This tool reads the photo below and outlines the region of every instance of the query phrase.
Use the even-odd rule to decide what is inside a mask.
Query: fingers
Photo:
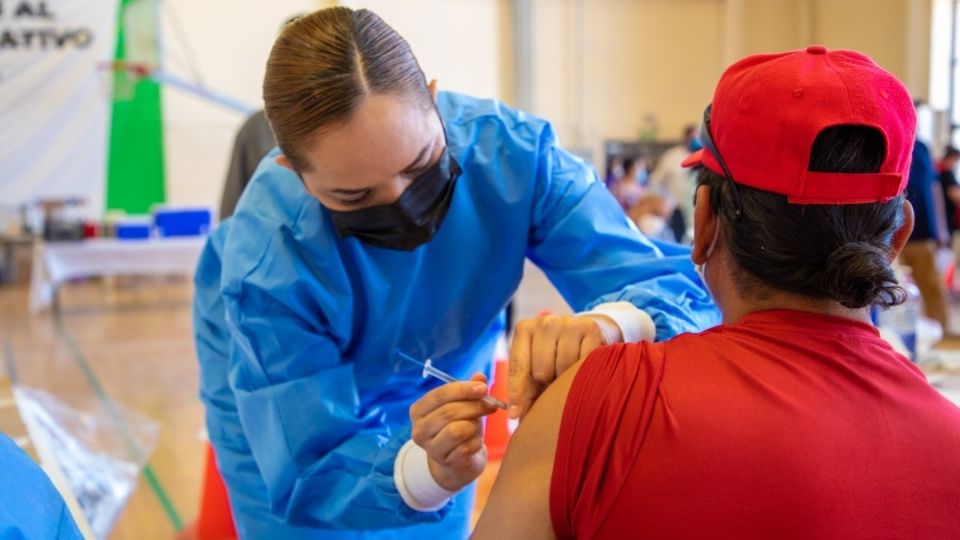
[[[486,458],[486,448],[482,436],[472,438],[462,443],[455,447],[446,454],[445,460],[448,465],[454,467],[464,467],[473,463],[479,456],[482,452],[484,462]]]
[[[532,375],[530,365],[533,331],[538,323],[535,319],[522,321],[517,324],[511,345],[509,361],[508,397],[510,405],[508,413],[511,418],[518,418],[533,402],[538,393],[537,385]]]
[[[556,375],[554,379],[562,373],[574,363],[579,360],[583,344],[592,334],[583,335],[578,331],[566,332],[559,337],[557,349],[557,356],[555,361],[556,371]]]
[[[481,398],[486,396],[486,376],[481,373],[475,373],[469,381],[448,383],[428,393],[410,407],[410,413],[412,425],[411,436],[415,443],[425,449],[430,457],[438,463],[445,466],[452,465],[456,460],[469,458],[483,448],[482,436],[483,432],[481,418],[495,411],[496,407]]]
[[[487,383],[487,379],[486,375],[481,372],[476,372],[471,376],[469,380],[486,384]]]
[[[447,427],[460,421],[472,421],[492,413],[497,409],[494,405],[482,400],[467,401],[448,403],[434,410],[427,415],[421,418],[417,425],[417,433],[413,434],[414,440],[419,443],[418,438],[425,440],[432,439]]]
[[[537,319],[539,324],[533,335],[531,342],[530,369],[533,379],[542,385],[548,384],[556,378],[556,362],[558,347],[558,342],[564,329],[564,323],[563,318],[554,316],[547,316]]]
[[[435,411],[429,416],[419,421],[413,426],[412,437],[415,443],[423,448],[432,459],[444,467],[460,467],[469,465],[476,454],[483,449],[483,425],[480,418],[495,411],[495,407],[483,401],[451,403]]]
[[[442,465],[448,466],[455,465],[457,460],[471,455],[479,451],[483,445],[483,431],[482,424],[478,419],[469,421],[460,421],[448,424],[434,437],[424,442],[422,446],[432,458]]]
[[[592,334],[587,336],[581,341],[578,360],[583,360],[587,358],[591,352],[604,345],[603,338],[599,335]]]
[[[487,460],[483,439],[483,428],[482,417],[495,411],[497,407],[482,399],[487,395],[487,379],[483,373],[476,373],[467,381],[447,383],[427,393],[410,407],[411,437],[415,443],[426,451],[431,474],[438,484],[451,491],[456,491],[475,479],[483,470]]]
[[[511,405],[509,412],[512,419],[525,415],[544,388],[555,380],[565,370],[604,343],[603,330],[597,318],[592,316],[546,316],[520,322],[516,328],[510,352],[509,400]]]
[[[477,478],[484,470],[487,460],[487,453],[482,437],[482,423],[478,420],[458,421],[447,425],[436,437],[424,442],[415,442],[427,452],[431,475],[440,486],[450,491],[457,491]]]
[[[456,382],[445,384],[429,392],[412,405],[410,409],[411,419],[414,423],[434,410],[443,406],[448,403],[483,399],[487,392],[487,386],[484,379],[480,380],[475,379],[476,375],[470,381]]]

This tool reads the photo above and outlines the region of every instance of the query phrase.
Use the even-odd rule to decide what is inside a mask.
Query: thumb
[[[480,382],[486,384],[488,380],[485,374],[481,372],[476,372],[471,376],[469,380],[471,381]]]
[[[508,415],[515,419],[521,416],[527,407],[528,395],[533,394],[535,389],[530,366],[530,350],[532,337],[529,331],[522,324],[517,326],[511,345],[509,358],[508,395],[509,404]]]
[[[623,335],[620,328],[612,318],[606,315],[600,314],[583,315],[590,319],[595,323],[603,344],[608,345],[623,342]]]

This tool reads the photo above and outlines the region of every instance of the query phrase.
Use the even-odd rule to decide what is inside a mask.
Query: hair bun
[[[900,303],[905,299],[905,291],[897,284],[896,277],[890,266],[888,253],[881,247],[862,241],[842,244],[827,256],[824,265],[821,282],[825,295],[835,299],[845,306],[851,308],[862,308],[877,303],[888,305]]]

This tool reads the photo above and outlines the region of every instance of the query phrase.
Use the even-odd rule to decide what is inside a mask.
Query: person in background
[[[627,210],[627,215],[638,227],[643,234],[649,238],[666,242],[676,242],[677,240],[672,229],[668,225],[668,220],[674,213],[676,206],[671,198],[662,196],[657,193],[648,190],[637,202]]]
[[[610,189],[623,174],[623,158],[615,156],[608,156],[606,164],[606,168],[604,182],[607,188]]]
[[[48,540],[82,540],[82,536],[62,497],[40,467],[6,435],[0,433],[0,539],[23,540],[39,539]]]
[[[684,128],[681,143],[666,150],[660,157],[654,170],[650,176],[650,188],[665,197],[669,197],[675,204],[675,209],[668,219],[671,228],[677,241],[682,241],[687,235],[687,229],[692,223],[692,204],[694,181],[693,177],[689,170],[682,168],[682,162],[693,152],[699,150],[698,127],[692,124]]]
[[[960,158],[960,150],[949,144],[945,149],[942,160],[938,164],[939,178],[943,194],[946,227],[950,239],[956,268],[960,265],[960,235],[956,234],[958,230],[958,209],[960,209],[960,186],[956,174],[956,168]]]
[[[263,157],[277,145],[264,110],[259,110],[248,117],[237,132],[221,197],[219,219],[222,220],[232,216],[238,201]],[[303,14],[297,14],[287,19],[282,25],[281,29],[295,20]]]
[[[276,146],[275,140],[264,111],[260,110],[247,118],[236,135],[228,169],[221,198],[219,218],[223,220],[231,216],[234,212],[237,203],[263,157]]]
[[[909,240],[900,254],[900,262],[910,268],[912,277],[920,291],[923,302],[925,316],[940,323],[945,335],[950,333],[947,296],[944,285],[935,263],[937,248],[947,239],[940,239],[935,197],[938,181],[928,147],[919,140],[914,140],[906,197],[914,209],[915,224]]]
[[[700,334],[685,334],[661,343],[640,342],[600,348],[570,369],[548,388],[514,435],[474,537],[479,540],[572,538],[889,539],[900,540],[957,538],[960,531],[960,410],[928,383],[922,371],[889,345],[870,322],[870,306],[895,306],[907,298],[890,265],[914,225],[910,204],[903,199],[916,125],[909,95],[901,83],[863,54],[814,48],[745,58],[726,70],[704,115],[703,149],[686,163],[700,167],[696,192],[693,257],[723,314],[723,324]]]
[[[624,210],[627,211],[637,203],[643,195],[647,178],[646,158],[643,155],[632,158],[627,158],[623,160],[623,174],[610,186],[610,190],[614,197]]]

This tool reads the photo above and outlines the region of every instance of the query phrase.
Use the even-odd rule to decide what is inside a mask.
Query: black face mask
[[[456,181],[461,172],[460,166],[449,152],[449,148],[445,148],[436,164],[412,181],[395,202],[352,211],[329,211],[338,233],[342,238],[353,236],[368,244],[389,249],[409,251],[431,240],[441,225],[450,206]]]

